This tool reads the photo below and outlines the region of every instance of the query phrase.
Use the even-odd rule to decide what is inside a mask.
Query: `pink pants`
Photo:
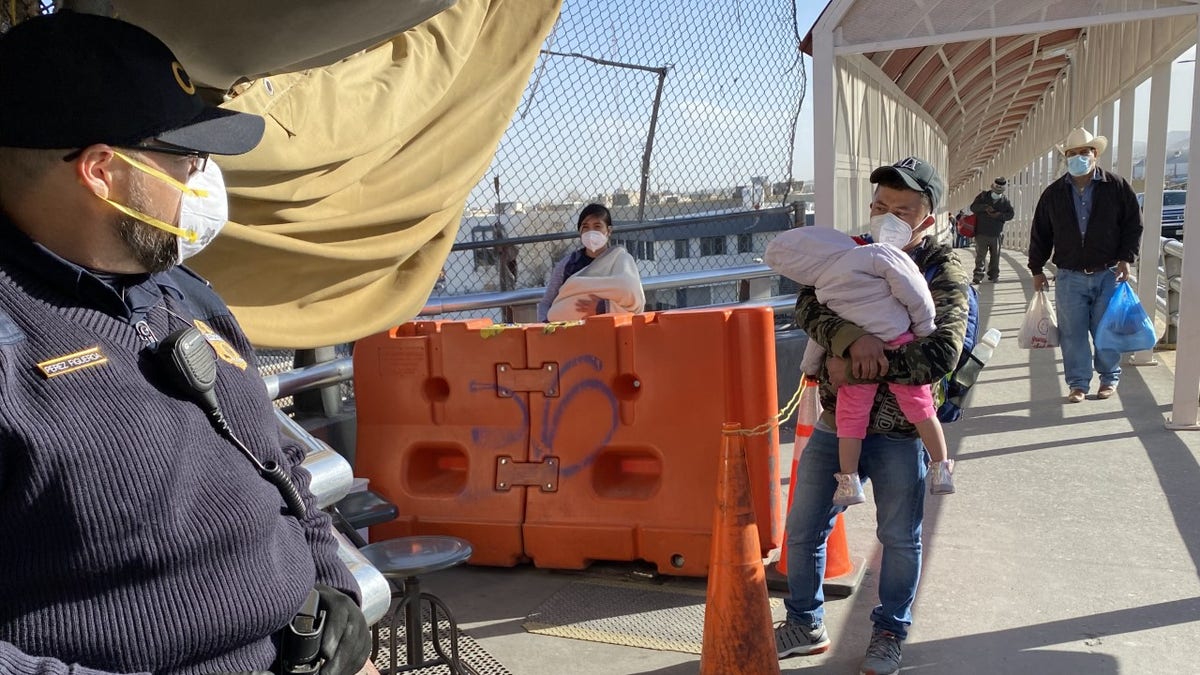
[[[863,383],[861,384],[845,384],[838,388],[836,414],[837,434],[839,438],[865,438],[870,414],[879,383]],[[935,413],[930,384],[908,385],[889,383],[888,387],[908,421],[915,424],[933,417]],[[894,348],[912,341],[914,337],[911,332],[906,332],[886,344],[887,348]]]

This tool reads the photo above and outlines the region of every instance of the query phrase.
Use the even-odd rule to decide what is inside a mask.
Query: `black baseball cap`
[[[260,116],[213,107],[203,100],[186,71],[166,45],[144,29],[117,19],[67,10],[26,20],[0,36],[0,146],[27,148],[82,148],[99,142],[117,146],[136,144],[150,138],[193,151],[223,155],[242,154],[254,148],[262,138],[265,122]]]
[[[924,193],[930,197],[932,210],[936,210],[944,191],[944,185],[935,168],[930,164],[921,159],[914,157],[909,157],[890,166],[879,167],[870,174],[870,183],[875,184],[895,177],[912,190]]]

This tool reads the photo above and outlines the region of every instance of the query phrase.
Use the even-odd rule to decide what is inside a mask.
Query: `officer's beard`
[[[116,215],[116,228],[122,239],[128,246],[138,264],[149,273],[165,272],[177,263],[178,247],[176,236],[119,212]],[[149,215],[154,213],[150,197],[140,176],[135,176],[131,182],[128,206],[136,211]]]

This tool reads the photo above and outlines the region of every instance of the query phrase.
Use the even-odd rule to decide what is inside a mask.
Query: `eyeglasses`
[[[126,149],[160,153],[174,156],[187,157],[191,159],[191,164],[188,175],[205,171],[210,154],[167,144],[140,143],[132,145],[114,146]],[[63,161],[70,162],[78,158],[86,148],[80,148],[62,157]]]
[[[130,146],[123,146],[129,149],[161,153],[176,156],[187,157],[192,160],[192,170],[189,174],[196,172],[203,172],[206,168],[209,157],[209,153],[200,152],[167,144],[152,144],[144,143]]]

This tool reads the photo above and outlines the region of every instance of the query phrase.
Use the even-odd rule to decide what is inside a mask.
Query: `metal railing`
[[[778,274],[765,265],[749,265],[720,269],[691,271],[644,278],[642,286],[647,290],[680,288],[738,282],[737,302],[709,306],[763,305],[771,306],[778,317],[787,315],[795,305],[795,295],[768,295],[772,280]],[[441,314],[501,309],[518,317],[530,313],[545,292],[545,288],[530,288],[511,291],[480,293],[458,296],[431,297],[419,316],[436,316]],[[315,389],[337,385],[351,380],[353,376],[352,357],[341,357],[333,360],[264,377],[268,393],[276,399]]]
[[[1167,238],[1162,238],[1158,285],[1160,291],[1157,297],[1157,309],[1165,318],[1166,332],[1159,344],[1172,347],[1177,343],[1180,302],[1182,287],[1182,267],[1184,247],[1182,242]]]
[[[773,307],[777,317],[786,317],[794,309],[795,295],[769,295],[765,290],[771,285],[762,281],[771,279],[777,274],[765,265],[748,265],[719,269],[691,271],[643,278],[643,287],[647,290],[679,288],[734,282],[739,282],[737,302],[711,305],[718,308],[736,305],[764,305]],[[544,294],[545,288],[527,288],[510,291],[479,293],[456,296],[433,296],[420,312],[420,316],[430,317],[442,314],[500,309],[516,316],[526,315]],[[326,362],[264,377],[268,391],[276,399],[314,389],[336,385],[351,380],[353,376],[352,357],[342,357]],[[1177,340],[1182,264],[1184,248],[1182,242],[1163,237],[1158,278],[1157,310],[1164,318],[1168,330],[1159,344],[1173,346]]]

